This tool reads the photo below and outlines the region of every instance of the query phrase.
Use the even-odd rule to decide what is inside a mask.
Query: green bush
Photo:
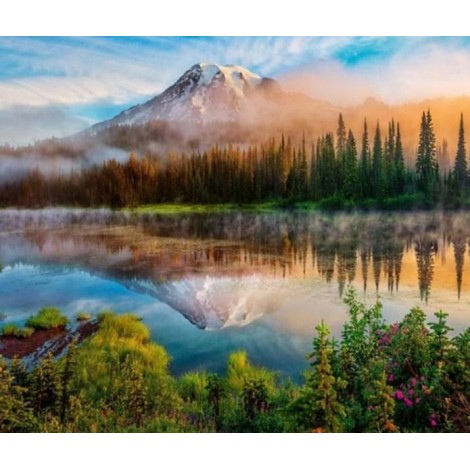
[[[27,327],[19,328],[17,325],[13,324],[7,324],[3,326],[2,331],[2,336],[16,337],[17,338],[23,339],[31,337],[34,332],[34,329]]]
[[[18,329],[16,335],[17,338],[24,339],[28,338],[32,336],[35,330],[32,328],[28,327],[25,327]]]
[[[26,326],[27,326],[36,330],[45,330],[53,328],[65,327],[67,325],[68,321],[67,317],[56,307],[47,307],[40,310],[37,314],[32,316],[27,319]]]
[[[2,336],[16,336],[16,335],[18,331],[18,326],[14,324],[5,324],[2,329]]]

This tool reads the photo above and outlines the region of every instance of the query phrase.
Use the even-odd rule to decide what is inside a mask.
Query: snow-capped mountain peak
[[[258,91],[266,89],[266,85],[272,85],[273,80],[263,78],[238,65],[220,65],[213,63],[198,63],[185,72],[174,84],[158,95],[144,104],[135,106],[123,112],[111,120],[98,124],[93,128],[97,130],[114,125],[137,125],[157,120],[183,122],[197,122],[203,124],[213,122],[227,122],[235,120],[241,111]]]

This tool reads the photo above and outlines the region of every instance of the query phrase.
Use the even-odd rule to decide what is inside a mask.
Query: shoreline
[[[28,338],[19,338],[11,336],[0,336],[0,356],[10,360],[16,357],[23,359],[30,363],[35,363],[39,361],[49,353],[54,357],[60,356],[74,340],[79,344],[98,331],[98,323],[95,319],[90,321],[81,322],[73,328],[69,329],[58,327],[45,330],[37,330]]]

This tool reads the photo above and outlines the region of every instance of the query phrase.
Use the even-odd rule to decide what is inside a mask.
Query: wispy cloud
[[[74,133],[90,125],[92,121],[70,114],[67,110],[60,107],[51,107],[15,106],[6,110],[0,110],[0,144],[6,143],[15,144],[27,144],[34,140],[48,138],[52,136],[57,137],[63,137]]]
[[[107,38],[46,39],[36,38],[8,38],[0,40],[0,53],[8,65],[7,69],[0,73],[0,108],[4,109],[15,105],[46,106],[58,104],[63,105],[73,105],[105,100],[115,103],[124,103],[160,92],[190,66],[199,61],[209,61],[241,64],[264,75],[274,75],[312,60],[325,58],[353,40],[346,38],[300,38],[266,37],[244,38],[190,38],[186,39],[152,38],[142,38],[134,41],[130,40]]]
[[[438,40],[421,38],[407,39],[400,38],[394,50],[390,50],[386,44],[375,43],[371,49],[363,48],[358,52],[354,52],[354,44],[346,57],[343,49],[338,57],[332,57],[314,62],[308,66],[297,70],[288,71],[279,78],[290,89],[300,90],[314,97],[326,100],[338,105],[354,105],[362,102],[369,97],[375,97],[389,104],[396,104],[435,98],[470,95],[470,82],[468,78],[470,71],[470,49],[467,43],[455,38]],[[382,47],[389,52],[379,53]]]

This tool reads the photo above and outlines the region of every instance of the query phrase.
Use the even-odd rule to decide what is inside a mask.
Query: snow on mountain
[[[143,104],[135,106],[121,113],[112,119],[95,125],[92,129],[97,130],[113,125],[137,125],[156,120],[183,122],[193,122],[204,124],[215,122],[229,122],[235,120],[238,116],[256,96],[271,91],[277,87],[277,83],[273,80],[261,77],[240,66],[232,65],[223,66],[216,64],[198,63],[185,72],[175,83],[159,95]]]

